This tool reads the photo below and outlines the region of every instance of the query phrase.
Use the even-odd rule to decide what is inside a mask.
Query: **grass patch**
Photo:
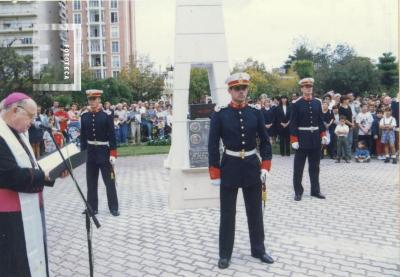
[[[142,145],[134,145],[124,146],[118,147],[118,156],[122,157],[131,156],[149,155],[162,154],[167,154],[169,153],[170,145],[153,146],[149,146],[145,144],[140,144]]]

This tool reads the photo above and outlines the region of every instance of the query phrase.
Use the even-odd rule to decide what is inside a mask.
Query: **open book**
[[[38,163],[44,172],[45,171],[50,170],[49,176],[51,180],[54,180],[60,176],[62,172],[67,169],[65,165],[59,152],[55,151],[39,160]],[[77,167],[81,165],[86,162],[86,151],[81,151],[75,144],[71,143],[60,149],[66,161],[68,166],[72,169]]]

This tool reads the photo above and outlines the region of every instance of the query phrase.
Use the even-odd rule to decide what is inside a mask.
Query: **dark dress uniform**
[[[308,156],[309,168],[309,173],[311,185],[311,195],[320,195],[320,189],[319,178],[320,166],[321,137],[325,136],[325,126],[322,117],[322,107],[320,99],[312,98],[307,100],[300,96],[292,105],[291,122],[290,126],[291,142],[299,142],[299,149],[296,151],[294,159],[294,168],[293,183],[295,194],[301,196],[304,190],[302,184],[302,180],[305,162]]]
[[[282,105],[278,105],[280,106],[276,107],[275,114],[276,115],[275,120],[276,129],[279,136],[280,153],[283,157],[285,155],[290,156],[290,137],[289,126],[288,126],[284,128],[281,124],[281,123],[285,123],[285,124],[289,122],[291,117],[291,106],[289,105],[286,106],[286,113],[284,110]]]
[[[231,103],[228,107],[223,108],[219,111],[212,114],[210,126],[209,141],[208,145],[210,174],[212,179],[221,178],[220,193],[221,215],[220,219],[219,252],[220,258],[231,258],[233,248],[235,229],[236,202],[238,189],[242,188],[245,204],[250,236],[251,248],[251,254],[255,257],[259,257],[265,254],[264,239],[264,232],[262,212],[262,186],[260,178],[260,172],[261,168],[269,170],[272,156],[271,151],[271,147],[265,125],[264,119],[261,111],[246,105],[239,105]],[[255,152],[257,134],[260,140],[259,150],[262,161],[262,163]],[[225,149],[220,162],[220,140],[221,138]],[[230,151],[242,153],[242,157],[234,156],[226,152]],[[250,151],[249,155],[244,156],[244,153]]]
[[[112,170],[112,166],[110,162],[110,155],[116,157],[116,143],[113,118],[102,110],[94,111],[84,113],[81,118],[81,150],[87,150],[86,174],[88,190],[87,193],[87,199],[89,203],[94,211],[98,211],[98,182],[99,170],[100,170],[106,187],[108,204],[110,211],[118,211],[118,202],[116,189],[114,180],[111,176]]]

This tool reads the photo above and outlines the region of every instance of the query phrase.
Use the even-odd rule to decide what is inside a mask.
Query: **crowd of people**
[[[169,138],[172,129],[172,106],[167,102],[161,101],[155,102],[139,101],[129,105],[125,102],[112,105],[108,102],[104,102],[103,110],[113,118],[117,145],[138,144],[145,141],[150,141],[158,139],[165,139]],[[64,142],[75,141],[79,143],[80,127],[80,119],[83,114],[89,110],[87,106],[80,108],[76,103],[65,107],[55,100],[53,106],[45,110],[38,106],[37,114],[29,130],[29,138],[35,154],[36,158],[38,158],[46,153],[50,153],[54,151],[56,147],[48,131],[40,126],[50,127],[56,142],[59,146],[63,146]]]
[[[331,92],[325,94],[321,100],[323,117],[323,121],[327,130],[327,135],[329,143],[321,148],[321,158],[328,157],[334,159],[338,162],[344,161],[348,163],[354,157],[356,162],[368,162],[373,157],[386,162],[397,163],[396,154],[398,150],[399,124],[399,101],[386,95],[378,96],[360,97],[354,97],[353,93],[342,94]],[[280,154],[289,156],[291,151],[290,142],[290,133],[289,129],[291,116],[291,106],[298,98],[298,94],[293,94],[290,99],[286,96],[269,98],[264,93],[255,104],[263,112],[265,121],[266,127],[273,143],[279,143]]]
[[[357,162],[369,162],[371,157],[390,162],[396,163],[399,128],[399,109],[397,99],[385,96],[354,97],[353,92],[343,95],[328,91],[321,100],[324,123],[326,127],[329,144],[321,148],[321,158],[327,158],[336,159],[336,162],[350,162],[353,156]],[[167,102],[161,101],[155,102],[139,101],[129,105],[124,102],[113,105],[109,102],[104,102],[103,110],[114,118],[114,122],[117,145],[138,144],[142,142],[169,138],[172,130],[172,105]],[[52,107],[44,111],[39,105],[35,122],[29,129],[29,138],[37,158],[46,153],[52,153],[55,149],[55,145],[48,131],[43,130],[39,125],[51,127],[56,143],[61,146],[64,142],[78,140],[80,132],[80,116],[87,111],[87,105],[80,109],[76,103],[63,108],[56,100]],[[291,152],[290,134],[289,130],[292,104],[300,96],[293,94],[290,98],[285,95],[269,98],[264,93],[254,104],[263,111],[266,127],[273,143],[279,144],[279,151],[282,156],[289,156]]]

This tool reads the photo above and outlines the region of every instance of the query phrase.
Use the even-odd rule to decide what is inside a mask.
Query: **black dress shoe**
[[[230,259],[226,258],[220,258],[218,263],[218,267],[221,269],[225,269],[229,267],[230,261]]]
[[[295,194],[294,200],[297,201],[301,201],[302,195],[299,194]]]
[[[95,210],[93,211],[94,215],[97,215],[99,213],[97,212],[99,211]],[[82,214],[86,214],[86,210],[85,209],[82,213]]]
[[[310,195],[313,197],[315,197],[321,199],[325,199],[326,198],[323,194],[319,193],[314,193]]]
[[[110,211],[111,215],[115,216],[119,216],[120,214],[118,210],[112,210]]]
[[[273,264],[274,262],[273,258],[267,254],[265,253],[260,256],[252,255],[254,258],[258,258],[264,263]]]

